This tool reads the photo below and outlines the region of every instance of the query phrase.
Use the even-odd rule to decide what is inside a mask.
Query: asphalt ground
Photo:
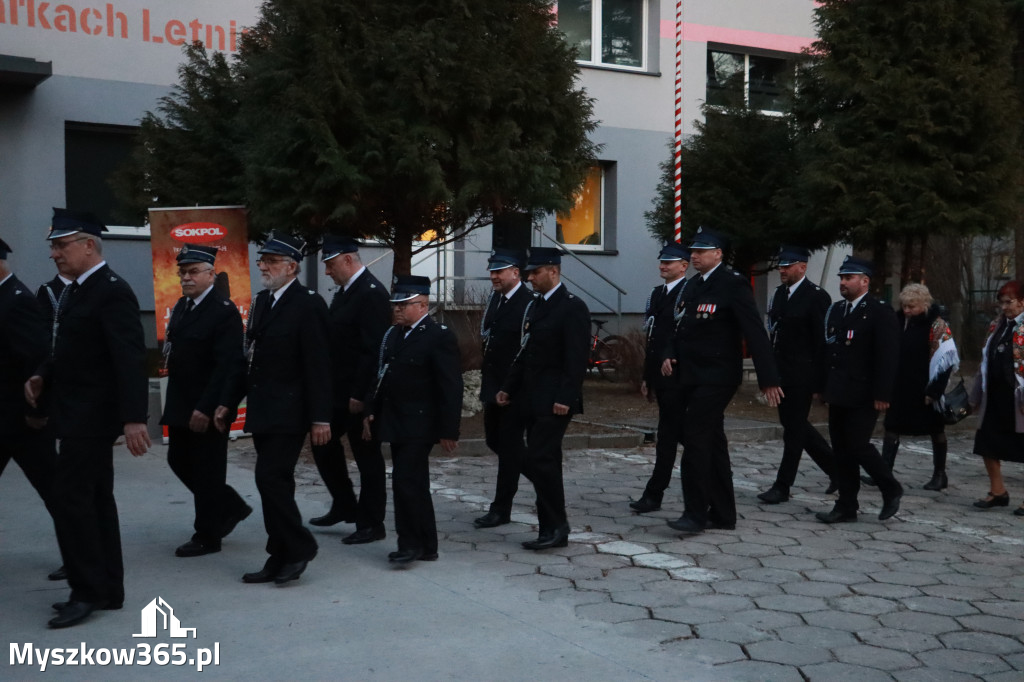
[[[895,471],[907,489],[898,517],[882,524],[875,517],[881,502],[876,489],[863,490],[859,521],[831,527],[815,522],[813,512],[832,508],[825,477],[805,458],[791,501],[770,507],[754,497],[771,484],[781,452],[781,440],[734,442],[731,449],[740,522],[736,529],[683,538],[664,524],[682,512],[677,479],[659,512],[636,516],[626,504],[642,492],[654,458],[653,446],[578,449],[565,452],[566,498],[573,531],[568,548],[529,553],[518,544],[537,535],[530,487],[524,478],[511,525],[476,531],[471,521],[487,509],[497,469],[494,456],[435,456],[430,467],[441,542],[439,560],[395,569],[385,558],[396,547],[389,507],[387,540],[367,545],[341,545],[352,525],[315,530],[321,550],[301,579],[283,586],[242,584],[241,574],[263,566],[265,536],[252,474],[252,441],[242,438],[231,445],[228,480],[256,509],[213,556],[180,559],[172,551],[191,536],[192,499],[170,471],[161,445],[139,460],[116,448],[116,487],[125,557],[127,598],[123,610],[97,612],[76,628],[50,630],[51,602],[67,599],[67,586],[45,578],[59,563],[51,522],[36,495],[13,462],[0,479],[0,635],[7,644],[0,680],[142,678],[404,680],[792,680],[1024,680],[1024,518],[1011,515],[1024,496],[1024,474],[1016,464],[1004,467],[1011,507],[978,512],[970,504],[989,489],[980,459],[970,454],[971,434],[951,434],[948,490],[937,493],[920,490],[931,471],[927,440],[905,441]],[[297,471],[297,500],[305,518],[323,513],[329,498],[311,463],[303,461]],[[143,609],[158,597],[171,607],[182,628],[195,628],[196,637],[174,638],[160,626],[156,637],[145,637]],[[91,649],[94,665],[39,665],[42,650]],[[149,647],[150,665],[100,665],[101,650],[134,649],[136,657]],[[190,661],[207,655],[219,657],[199,673]],[[165,655],[185,665],[157,664],[160,645]],[[33,663],[22,662],[31,643]]]

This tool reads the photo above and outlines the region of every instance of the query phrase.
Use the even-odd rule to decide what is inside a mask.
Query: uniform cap
[[[213,265],[218,251],[217,247],[192,244],[185,243],[176,257],[178,264],[181,265],[195,263],[207,263]]]
[[[661,250],[659,256],[659,261],[675,261],[684,260],[689,262],[690,258],[689,250],[681,244],[673,241],[666,241]]]
[[[324,236],[322,250],[321,260],[325,262],[341,254],[358,252],[360,245],[355,239],[347,236],[331,235],[329,234]]]
[[[528,250],[527,264],[525,270],[529,271],[545,265],[561,265],[561,250],[556,248],[548,247],[536,247]]]
[[[707,227],[699,226],[689,247],[692,250],[696,249],[700,250],[709,249],[724,249],[728,246],[729,240],[725,235],[717,231]]]
[[[91,213],[70,211],[66,209],[54,207],[50,230],[46,239],[50,240],[67,236],[82,232],[98,236],[102,233],[108,231],[105,225],[98,220],[95,215]]]
[[[778,262],[779,266],[786,266],[801,262],[805,263],[809,261],[810,250],[804,247],[789,245],[785,245],[780,247],[778,258]]]
[[[850,255],[842,263],[838,272],[839,275],[856,274],[861,274],[869,277],[873,276],[874,265],[871,261]]]
[[[522,269],[527,256],[524,251],[519,249],[499,248],[495,247],[490,253],[488,260],[488,271],[493,271],[505,269],[511,267]]]
[[[429,296],[430,290],[430,281],[429,277],[406,275],[394,275],[393,280],[392,294],[390,301],[394,303],[407,301],[420,295]]]
[[[258,251],[259,254],[269,254],[282,255],[290,258],[298,262],[303,258],[306,245],[305,240],[298,236],[276,231],[271,231],[263,245]]]

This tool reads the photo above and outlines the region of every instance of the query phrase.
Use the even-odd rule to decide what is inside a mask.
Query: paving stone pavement
[[[1024,680],[1024,519],[1011,514],[1024,494],[1024,475],[1015,464],[1004,468],[1013,503],[1010,507],[979,512],[970,505],[988,490],[981,459],[971,454],[972,434],[951,435],[948,490],[936,493],[920,489],[931,473],[930,443],[912,438],[902,444],[895,473],[906,489],[899,515],[887,523],[876,520],[881,502],[877,489],[863,488],[859,521],[830,527],[815,521],[813,512],[830,509],[834,498],[823,493],[828,481],[806,458],[789,502],[764,506],[754,496],[772,483],[782,447],[779,441],[733,444],[731,450],[739,519],[736,530],[681,537],[664,523],[682,513],[676,478],[660,511],[646,515],[632,514],[626,503],[639,496],[653,465],[653,447],[566,451],[565,488],[572,533],[568,548],[539,552],[524,552],[518,544],[536,535],[530,484],[523,478],[511,524],[488,530],[475,530],[470,522],[488,506],[496,472],[495,457],[439,457],[432,462],[432,480],[443,558],[485,553],[479,569],[504,573],[508,582],[535,591],[538,600],[569,603],[579,618],[594,621],[655,650],[714,666],[715,677],[731,680]],[[302,470],[303,493],[326,498],[313,468]]]

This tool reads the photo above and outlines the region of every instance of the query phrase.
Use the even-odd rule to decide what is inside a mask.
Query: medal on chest
[[[697,318],[709,319],[716,311],[718,304],[706,303],[698,305],[697,310]]]

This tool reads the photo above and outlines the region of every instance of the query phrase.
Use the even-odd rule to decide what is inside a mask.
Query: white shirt
[[[194,308],[199,306],[200,304],[210,292],[213,290],[214,286],[212,283],[209,287],[196,297],[192,299]]]
[[[665,282],[665,288],[666,294],[671,292],[679,283],[685,280],[685,276],[682,276],[671,282]]]
[[[509,292],[501,295],[508,301],[517,291],[522,285],[522,283],[520,280]]]
[[[366,271],[366,267],[362,266],[359,270],[350,277],[343,287],[343,292],[346,292],[358,278],[362,273]]]
[[[806,280],[806,276],[804,276],[796,283],[792,285],[788,288],[788,297],[791,297],[797,288]]]
[[[558,288],[562,286],[560,281],[556,286],[543,295],[545,301],[549,300],[550,298]]]
[[[418,319],[415,323],[410,326],[408,331],[404,334],[403,338],[407,338],[409,334],[411,334],[414,329],[427,317],[429,313],[425,313],[422,317]]]
[[[87,279],[90,276],[101,268],[106,264],[105,260],[104,260],[87,271],[79,276],[76,280],[80,287]]]
[[[869,292],[866,292],[853,301],[848,302],[848,313],[853,311],[856,307],[867,294]]]
[[[707,272],[701,274],[700,277],[702,277],[705,282],[716,269],[722,265],[722,262],[720,262],[717,264]]]
[[[13,276],[13,272],[11,272],[5,277],[1,280],[0,281],[0,286],[1,286],[9,279]]]
[[[292,278],[291,280],[282,286],[271,294],[271,307],[275,306],[277,301],[279,301],[284,292],[296,281],[296,278]]]

